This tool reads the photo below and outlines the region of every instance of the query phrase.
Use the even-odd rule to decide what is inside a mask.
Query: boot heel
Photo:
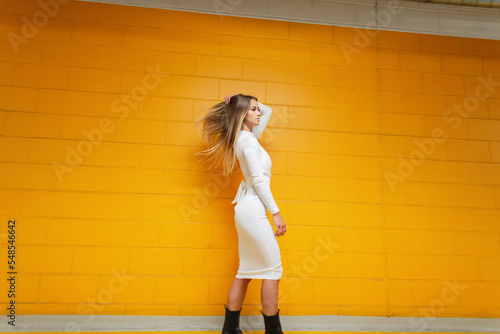
[[[222,332],[222,334],[246,334],[239,327],[239,322],[241,309],[238,311],[230,311],[224,304],[225,310],[225,318],[223,327]]]
[[[277,312],[274,316],[269,316],[265,315],[261,310],[261,312],[264,318],[265,328],[265,334],[283,334],[283,333],[279,317],[279,310],[280,312],[279,308]]]

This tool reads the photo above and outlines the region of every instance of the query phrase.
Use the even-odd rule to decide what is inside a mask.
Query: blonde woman
[[[279,282],[282,276],[282,269],[280,252],[276,237],[286,234],[286,225],[271,192],[270,185],[271,169],[272,163],[270,157],[258,141],[271,118],[272,109],[261,103],[253,96],[239,94],[226,97],[224,101],[213,106],[207,113],[197,120],[196,124],[202,126],[202,135],[209,148],[201,153],[216,161],[216,165],[223,161],[224,175],[228,175],[233,169],[237,158],[244,176],[236,195],[232,203],[236,203],[234,216],[238,238],[239,268],[229,290],[222,334],[244,334],[239,327],[239,318],[248,285],[252,279],[262,279],[261,295],[262,309],[266,334],[282,334],[278,305],[278,292]],[[272,213],[276,231],[274,231],[267,217],[267,209]]]

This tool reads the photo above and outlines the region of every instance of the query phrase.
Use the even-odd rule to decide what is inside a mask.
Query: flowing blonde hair
[[[195,124],[201,131],[201,135],[205,142],[208,148],[194,154],[206,156],[199,161],[207,159],[214,162],[208,168],[217,167],[222,161],[223,165],[223,175],[227,175],[232,172],[236,161],[236,141],[241,130],[242,125],[247,113],[251,106],[251,99],[258,100],[254,96],[239,94],[231,97],[229,103],[220,102],[210,108],[207,113],[195,120]]]

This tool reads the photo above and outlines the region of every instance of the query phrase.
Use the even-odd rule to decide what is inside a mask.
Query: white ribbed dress
[[[260,136],[269,122],[272,113],[272,109],[259,102],[261,114],[259,125],[252,128],[252,132],[241,130],[236,145],[236,154],[245,179],[241,182],[236,196],[232,203],[237,203],[235,207],[235,223],[238,236],[239,250],[239,267],[236,278],[245,279],[249,278],[260,279],[279,279],[283,276],[279,246],[272,227],[267,217],[267,209],[273,214],[280,211],[271,193],[270,184],[272,162],[270,157],[257,140]]]

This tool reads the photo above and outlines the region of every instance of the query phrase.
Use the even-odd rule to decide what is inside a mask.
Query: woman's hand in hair
[[[235,96],[233,95],[228,95],[230,96],[226,96],[224,99],[224,102],[226,105],[229,104],[231,97]]]

